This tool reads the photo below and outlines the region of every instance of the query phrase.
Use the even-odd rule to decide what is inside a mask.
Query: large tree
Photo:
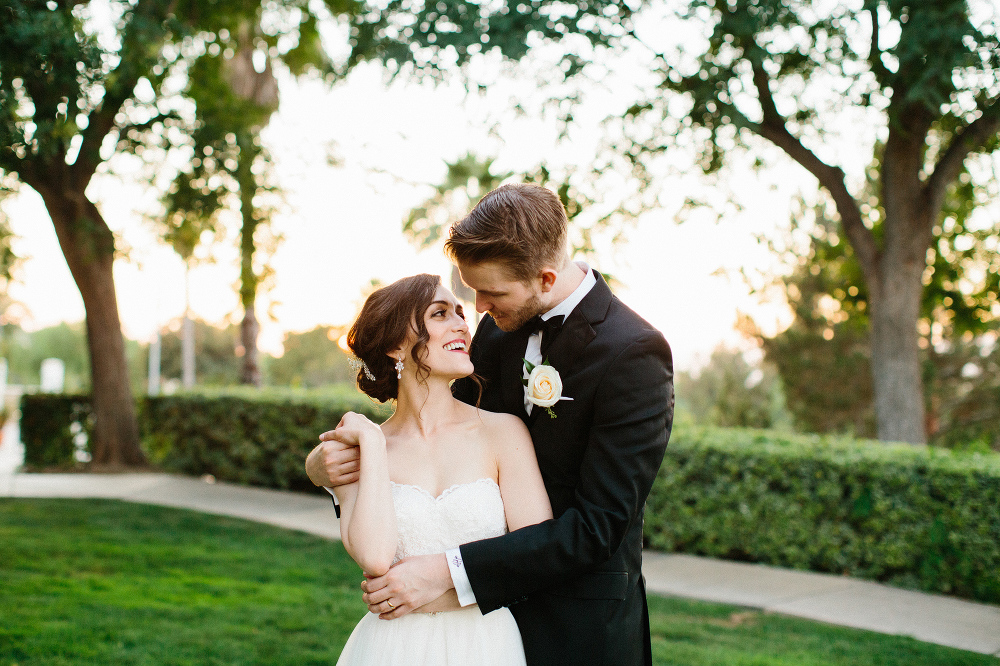
[[[951,446],[1000,446],[1000,378],[995,371],[1000,360],[1000,253],[1000,219],[972,221],[979,195],[998,201],[997,182],[978,193],[968,178],[946,198],[940,234],[929,253],[919,324],[922,375],[925,390],[926,428],[929,442]],[[848,432],[869,437],[875,435],[870,361],[868,292],[852,247],[839,236],[837,221],[830,219],[823,207],[803,207],[797,210],[787,239],[768,238],[768,243],[787,270],[764,287],[767,292],[776,286],[784,290],[795,317],[789,328],[769,338],[756,331],[767,357],[780,371],[788,402],[799,426],[811,432]],[[803,235],[809,239],[807,249],[795,237]]]
[[[241,256],[239,291],[243,311],[241,327],[241,383],[260,386],[262,381],[257,341],[260,329],[255,307],[259,288],[271,274],[267,266],[259,261],[258,250],[267,244],[264,238],[273,208],[261,202],[273,188],[274,177],[269,154],[261,140],[261,132],[278,106],[278,85],[273,68],[279,35],[262,27],[262,16],[252,23],[244,16],[236,16],[226,30],[236,35],[235,49],[228,53],[220,49],[206,49],[193,59],[186,92],[196,105],[188,134],[193,158],[176,176],[165,197],[167,228],[198,241],[205,230],[219,230],[222,210],[238,209],[240,217],[239,247]],[[295,51],[286,63],[296,75],[312,69],[333,74],[333,65],[322,50],[313,48]],[[314,40],[316,27],[314,22],[305,26]],[[263,65],[258,68],[254,63],[255,58]]]
[[[138,432],[112,271],[116,253],[115,237],[96,203],[86,193],[92,179],[117,150],[133,151],[137,146],[177,141],[184,128],[183,107],[171,86],[185,77],[192,55],[204,50],[235,51],[237,35],[227,29],[241,18],[256,23],[263,12],[287,39],[273,47],[276,55],[316,50],[319,40],[313,8],[325,16],[342,11],[348,3],[290,0],[280,3],[223,1],[210,3],[149,0],[91,2],[73,1],[4,0],[0,5],[0,169],[40,193],[54,226],[62,250],[84,302],[92,378],[94,424],[93,461],[98,466],[138,465],[145,460],[138,443]]]
[[[815,178],[836,213],[840,234],[851,244],[867,289],[871,330],[871,365],[878,438],[919,443],[926,439],[918,329],[928,251],[940,231],[943,201],[965,170],[976,171],[976,156],[998,151],[1000,124],[1000,59],[995,10],[990,3],[974,0],[975,18],[965,0],[859,0],[849,3],[817,3],[798,0],[696,0],[680,12],[693,31],[678,48],[657,54],[658,90],[629,109],[632,142],[627,152],[641,165],[680,142],[700,142],[702,167],[709,172],[720,170],[742,148],[766,162],[773,145]],[[864,173],[853,173],[842,157],[866,147],[878,149],[876,178],[884,219],[876,217],[877,206],[863,197]],[[866,126],[879,130],[866,142]],[[695,31],[704,28],[701,43]]]

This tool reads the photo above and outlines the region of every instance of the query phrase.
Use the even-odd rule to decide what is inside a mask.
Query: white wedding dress
[[[484,616],[475,605],[460,610],[436,613],[411,613],[394,620],[380,620],[376,614],[368,613],[354,629],[338,661],[338,666],[467,666],[524,666],[525,660],[520,635],[514,618],[505,607]],[[468,542],[502,535],[508,531],[499,487],[491,478],[453,486],[436,498],[424,489],[411,485],[391,484],[399,536],[395,560],[417,555],[441,553]]]

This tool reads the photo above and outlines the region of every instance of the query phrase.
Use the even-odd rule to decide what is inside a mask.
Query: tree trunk
[[[251,203],[252,191],[244,195],[241,186],[241,199],[243,199],[243,224],[241,230],[241,278],[240,293],[244,314],[241,324],[241,343],[244,351],[242,359],[241,383],[261,387],[262,377],[259,362],[259,352],[257,343],[259,332],[259,323],[255,314],[255,303],[257,291],[258,278],[253,269],[253,259],[255,250],[254,235],[257,225]]]
[[[55,228],[62,251],[83,299],[85,307],[92,382],[93,436],[90,446],[93,466],[107,468],[145,465],[146,459],[139,445],[137,418],[127,365],[113,275],[114,237],[97,208],[81,192],[54,188],[41,193]]]
[[[239,151],[237,178],[240,190],[242,224],[241,229],[241,273],[240,294],[244,315],[241,325],[241,343],[244,350],[241,374],[241,383],[260,387],[262,382],[257,341],[259,332],[259,323],[255,314],[255,304],[260,278],[254,270],[253,262],[256,249],[255,240],[255,233],[260,221],[253,199],[258,189],[252,166],[259,151],[254,144],[254,134],[240,134],[238,139]]]
[[[241,383],[260,387],[262,382],[259,360],[259,351],[257,345],[257,340],[259,332],[259,324],[255,315],[254,307],[252,303],[245,310],[244,317],[241,323],[241,341],[244,351],[241,375]]]
[[[196,382],[196,345],[194,324],[189,311],[186,307],[182,325],[182,386],[186,389],[193,389]]]
[[[882,200],[886,215],[883,227],[883,248],[879,258],[877,287],[870,290],[872,338],[872,368],[878,436],[880,440],[922,444],[926,442],[925,408],[917,325],[920,318],[927,250],[931,240],[932,222],[938,212],[931,210],[922,187],[920,175],[922,142],[915,139],[923,134],[912,131],[893,133],[887,142],[882,168]]]
[[[871,301],[871,320],[872,346],[871,365],[873,381],[878,438],[883,441],[907,442],[917,444],[926,442],[923,392],[917,326],[923,287],[921,279],[924,266],[915,262],[893,264],[883,259],[882,285]]]
[[[244,314],[241,324],[241,344],[244,351],[242,359],[241,378],[242,384],[260,387],[262,383],[257,342],[260,328],[255,313],[255,304],[259,279],[254,271],[253,262],[255,250],[254,235],[258,224],[252,202],[254,190],[241,179],[242,226],[241,231],[241,273],[240,296]],[[241,150],[241,168],[245,152]],[[245,171],[249,173],[249,167]]]

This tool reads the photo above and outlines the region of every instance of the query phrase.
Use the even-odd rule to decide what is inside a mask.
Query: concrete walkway
[[[910,591],[850,578],[690,556],[646,551],[643,558],[647,588],[651,593],[715,601],[878,632],[912,636],[916,639],[1000,657],[1000,606],[970,602],[949,597]],[[38,498],[42,497],[103,498],[192,509],[208,513],[239,517],[335,539],[339,537],[339,525],[328,497],[256,488],[165,474],[18,474],[10,463],[20,456],[8,446],[0,446],[0,497]]]

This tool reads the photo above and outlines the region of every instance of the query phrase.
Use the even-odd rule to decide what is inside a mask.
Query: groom
[[[614,297],[599,273],[568,259],[566,214],[559,199],[547,189],[530,185],[504,185],[486,195],[452,230],[445,250],[457,264],[464,282],[476,292],[476,310],[489,313],[480,324],[469,351],[484,385],[479,405],[484,409],[518,415],[528,425],[555,518],[499,537],[467,544],[446,553],[404,559],[383,576],[364,583],[364,601],[384,618],[396,618],[455,588],[462,605],[477,603],[484,614],[508,605],[520,627],[528,664],[651,664],[651,647],[641,557],[644,504],[660,465],[671,429],[674,402],[671,351],[660,333]],[[357,466],[356,452],[326,440],[307,457],[306,470],[315,484],[330,486],[352,481]],[[547,408],[531,402],[523,385],[526,363],[551,365],[561,378],[563,399]],[[470,378],[454,383],[455,396],[475,405],[480,389]],[[402,599],[392,611],[385,601]]]

